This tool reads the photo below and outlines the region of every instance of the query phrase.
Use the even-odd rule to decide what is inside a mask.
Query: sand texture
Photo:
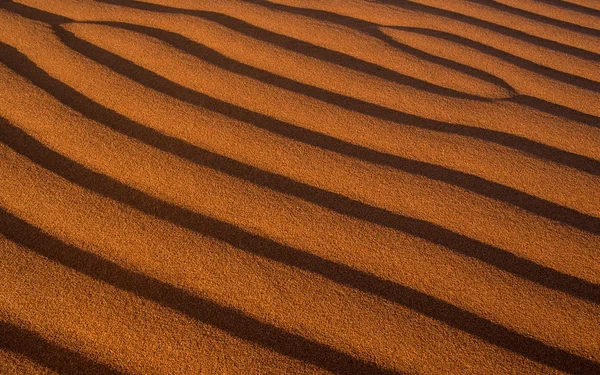
[[[343,374],[600,374],[600,0],[0,0],[0,374]]]

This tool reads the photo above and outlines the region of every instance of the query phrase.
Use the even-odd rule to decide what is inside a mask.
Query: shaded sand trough
[[[0,374],[246,374],[285,373],[386,374],[600,374],[600,3],[594,0],[271,0],[0,0]]]

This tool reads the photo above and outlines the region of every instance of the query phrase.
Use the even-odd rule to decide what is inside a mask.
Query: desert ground
[[[600,374],[600,0],[0,0],[0,374],[343,374]]]

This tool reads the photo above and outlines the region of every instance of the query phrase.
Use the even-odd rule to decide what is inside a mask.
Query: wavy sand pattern
[[[0,0],[0,374],[277,374],[292,373],[375,374],[600,374],[600,4],[595,0]]]

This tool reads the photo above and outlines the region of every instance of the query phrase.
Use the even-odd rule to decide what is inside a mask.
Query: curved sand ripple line
[[[373,222],[383,226],[405,231],[451,248],[458,252],[479,258],[505,269],[512,255],[504,251],[453,233],[435,225],[411,218],[397,215],[387,210],[363,204],[343,196],[297,182],[276,174],[258,170],[233,160],[227,159],[198,148],[186,142],[163,135],[156,131],[145,127],[93,102],[54,80],[44,81],[35,77],[31,78],[42,87],[48,89],[62,101],[90,117],[122,133],[201,165],[206,165],[232,175],[241,177],[259,185],[305,199],[343,214]],[[557,274],[550,276],[552,270],[546,270],[535,265],[536,272],[519,273],[524,276],[545,284],[551,280],[564,280],[555,287],[561,288],[561,283],[570,290],[572,282]],[[595,300],[595,289],[583,283],[572,292],[578,295],[583,292],[584,298]],[[19,58],[17,65],[31,72],[39,69],[23,58]],[[451,243],[460,238],[472,244],[464,247]],[[465,252],[465,248],[471,247],[481,250]],[[500,254],[500,257],[483,255],[483,253]],[[596,228],[591,220],[589,224],[592,231]],[[5,56],[10,55],[10,50],[4,48]],[[216,164],[207,160],[216,159],[220,161]],[[420,165],[421,169],[427,169],[427,165]],[[468,176],[458,175],[460,180]],[[408,170],[416,172],[414,167]],[[429,175],[430,179],[436,175]],[[56,86],[62,89],[57,91]],[[472,186],[472,190],[478,189]]]
[[[226,0],[220,2],[181,0],[43,0],[1,1],[0,7],[0,373],[122,374],[169,373],[402,373],[552,373],[595,374],[600,372],[600,291],[597,248],[600,244],[600,156],[598,10],[591,1],[501,0],[404,1]]]

